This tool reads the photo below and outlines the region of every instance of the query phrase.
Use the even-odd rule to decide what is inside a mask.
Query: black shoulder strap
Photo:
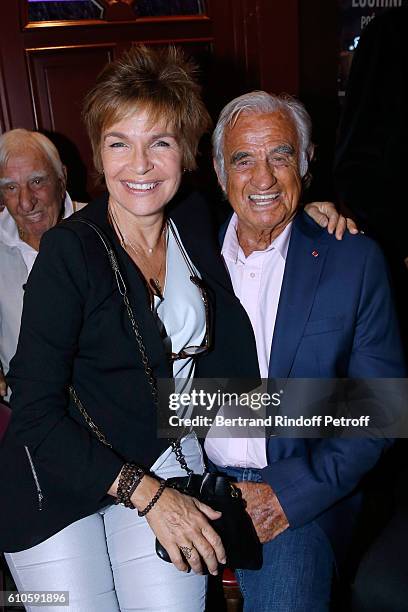
[[[99,237],[107,253],[111,267],[115,277],[119,292],[122,296],[123,300],[140,353],[145,372],[150,386],[154,402],[157,406],[158,400],[157,382],[154,375],[153,370],[150,364],[144,341],[141,334],[128,297],[128,290],[120,269],[119,265],[112,243],[103,230],[96,224],[82,217],[77,217],[74,219],[70,219],[67,223],[80,222],[86,224],[94,230]]]
[[[76,221],[87,225],[92,228],[99,237],[107,253],[109,261],[117,283],[119,292],[123,296],[127,296],[129,292],[120,269],[119,265],[112,243],[103,230],[96,224],[82,217],[77,217],[74,219],[70,219],[65,223],[69,224]]]
[[[79,222],[84,223],[93,229],[99,237],[107,253],[112,270],[113,270],[120,294],[122,295],[128,316],[137,342],[146,376],[150,387],[155,406],[158,406],[159,400],[157,382],[152,368],[150,364],[146,349],[128,297],[128,290],[120,270],[119,265],[112,243],[103,230],[96,224],[82,217],[77,217],[74,219],[69,219],[66,223]],[[101,442],[105,445],[111,447],[104,434],[100,431],[87,412],[72,385],[69,389],[71,395],[76,405],[86,421]],[[189,476],[193,473],[187,464],[181,446],[180,439],[175,440],[169,440],[172,450],[175,454],[176,458],[183,470],[185,470]]]

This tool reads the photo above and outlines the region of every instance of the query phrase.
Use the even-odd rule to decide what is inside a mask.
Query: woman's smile
[[[109,192],[111,203],[123,208],[136,217],[162,215],[166,204],[173,198],[179,187],[182,175],[182,148],[175,130],[164,122],[152,123],[147,111],[139,111],[106,128],[102,135],[101,154],[106,184]]]

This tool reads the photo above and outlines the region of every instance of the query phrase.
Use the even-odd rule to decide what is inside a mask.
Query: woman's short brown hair
[[[124,118],[140,110],[147,110],[152,124],[164,118],[176,131],[182,147],[184,168],[191,170],[196,167],[195,159],[200,138],[211,126],[211,119],[200,97],[200,87],[195,78],[196,67],[190,61],[186,60],[182,52],[174,47],[154,50],[143,45],[134,46],[118,59],[106,65],[98,77],[95,85],[87,95],[84,102],[83,117],[91,142],[95,167],[99,174],[103,172],[101,156],[101,138],[103,130]]]

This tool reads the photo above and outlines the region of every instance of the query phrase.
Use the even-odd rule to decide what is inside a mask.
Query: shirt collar
[[[0,214],[0,241],[9,246],[15,246],[22,250],[26,250],[36,251],[26,243],[20,239],[16,223],[5,207],[4,209]],[[64,212],[63,217],[64,219],[71,215],[74,211],[74,205],[67,191],[66,193],[64,203]]]
[[[233,213],[227,228],[222,248],[222,254],[224,258],[236,264],[238,259],[245,260],[245,257],[238,241],[237,232],[238,217],[237,217],[236,213]],[[264,254],[274,249],[274,250],[278,251],[284,261],[286,261],[293,222],[290,222],[278,236],[271,243],[267,248],[262,251],[255,251],[252,255]]]

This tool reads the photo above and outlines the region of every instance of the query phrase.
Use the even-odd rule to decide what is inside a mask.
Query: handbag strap
[[[84,407],[73,386],[74,385],[69,385],[69,391],[70,395],[76,406],[83,417],[85,421],[88,426],[92,431],[100,442],[104,445],[112,449],[113,447],[101,430],[100,430]]]
[[[127,286],[121,272],[117,258],[113,247],[109,239],[100,227],[87,219],[81,217],[74,219],[70,219],[67,223],[71,223],[75,221],[80,222],[87,225],[93,229],[99,237],[107,253],[110,264],[115,277],[119,292],[122,296],[126,311],[137,343],[147,380],[150,387],[154,405],[158,407],[158,393],[157,382],[152,368],[149,362],[148,354],[128,297],[128,291]],[[111,444],[95,423],[83,405],[73,386],[69,385],[69,392],[75,404],[89,427],[93,432],[101,443],[110,448],[113,448]],[[171,447],[174,454],[182,469],[190,476],[194,472],[188,466],[182,450],[181,444],[179,439],[169,441]]]
[[[128,290],[120,269],[118,261],[112,245],[105,233],[95,223],[81,217],[74,220],[85,224],[92,228],[98,235],[107,253],[110,264],[115,277],[119,292],[122,296],[123,300],[140,353],[142,362],[151,391],[154,403],[157,407],[158,401],[158,397],[157,382],[154,376],[153,370],[149,363],[148,357],[144,342],[134,315],[128,296]]]

